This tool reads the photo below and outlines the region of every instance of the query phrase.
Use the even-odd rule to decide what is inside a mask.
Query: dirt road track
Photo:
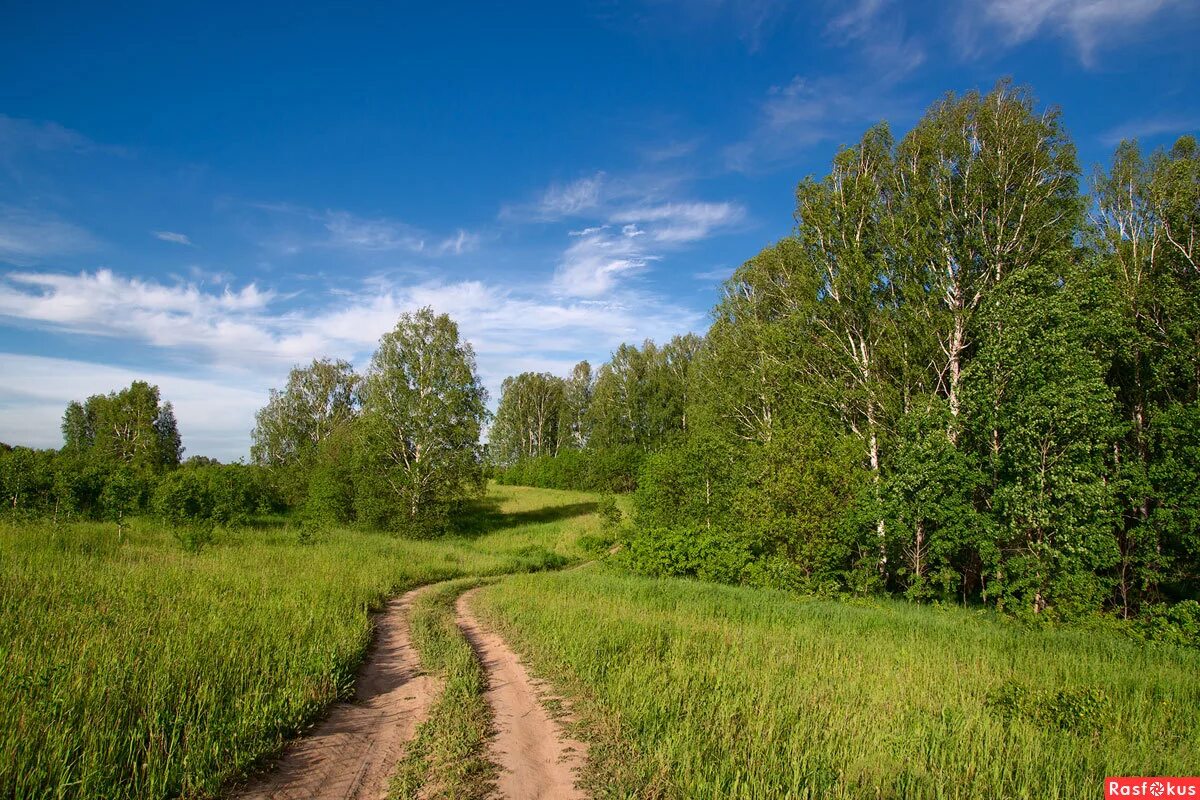
[[[586,795],[575,787],[575,781],[586,757],[586,745],[565,735],[556,721],[551,718],[537,696],[535,684],[516,655],[498,635],[482,626],[470,609],[471,598],[476,590],[470,590],[458,598],[456,607],[458,624],[470,642],[486,671],[489,685],[486,698],[492,710],[496,734],[490,743],[489,757],[501,768],[497,783],[498,795],[506,800],[585,800]]]
[[[408,615],[414,597],[421,588],[390,601],[376,620],[376,642],[357,678],[355,701],[335,704],[327,718],[312,731],[288,746],[278,764],[233,795],[241,800],[375,800],[385,798],[390,777],[407,744],[441,692],[440,681],[424,673],[410,637]]]

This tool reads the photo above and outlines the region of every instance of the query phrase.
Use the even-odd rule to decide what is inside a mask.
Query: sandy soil
[[[370,800],[386,798],[389,779],[420,722],[424,720],[441,690],[440,681],[423,673],[418,655],[410,639],[408,613],[417,589],[389,602],[384,612],[376,618],[376,641],[356,680],[354,702],[335,704],[329,715],[310,732],[287,747],[279,762],[232,796],[246,800]]]
[[[586,757],[586,744],[568,737],[539,701],[536,685],[516,655],[498,635],[482,626],[469,607],[474,589],[459,596],[456,607],[458,624],[474,648],[487,673],[489,686],[486,697],[493,714],[496,734],[491,741],[489,756],[501,768],[497,786],[499,796],[508,800],[583,800],[587,796],[575,787],[575,781]]]

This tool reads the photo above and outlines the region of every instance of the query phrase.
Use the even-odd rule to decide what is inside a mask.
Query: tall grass
[[[592,748],[591,781],[597,797],[664,796],[686,798],[1096,798],[1106,774],[1195,774],[1200,768],[1200,652],[1149,647],[1106,634],[1024,628],[985,613],[914,606],[892,601],[869,605],[803,600],[777,592],[624,576],[590,568],[571,572],[511,577],[481,591],[475,607],[529,659],[535,669],[572,694],[589,728],[602,734]]]
[[[342,530],[312,536],[282,527],[223,532],[198,554],[185,553],[169,530],[138,520],[120,542],[114,525],[0,524],[0,798],[69,797],[142,798],[216,795],[228,781],[278,749],[284,738],[301,730],[329,703],[348,694],[371,635],[370,614],[389,595],[425,583],[466,575],[485,575],[558,566],[576,555],[575,541],[587,526],[574,524],[574,517],[586,511],[588,497],[567,492],[503,488],[461,521],[460,535],[439,541],[408,541],[383,534]]]

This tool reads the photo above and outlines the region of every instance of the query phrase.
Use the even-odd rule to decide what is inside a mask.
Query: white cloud
[[[693,139],[670,141],[660,145],[644,147],[640,151],[643,158],[648,161],[654,163],[676,160],[692,155],[699,148],[701,141],[698,137]]]
[[[576,237],[593,235],[608,228],[608,225],[599,225],[584,228],[579,230],[574,230],[568,231],[568,236]]]
[[[123,148],[98,144],[83,134],[51,121],[37,121],[0,114],[0,155],[11,154],[21,151],[62,151],[80,154],[99,152],[124,156],[130,154]]]
[[[1166,135],[1177,136],[1196,132],[1200,127],[1200,116],[1170,115],[1164,115],[1131,120],[1101,133],[1099,140],[1107,146],[1114,146],[1125,139],[1144,139]]]
[[[620,227],[618,232],[606,224],[568,232],[575,240],[564,251],[555,274],[554,289],[561,295],[590,298],[610,295],[626,280],[647,270],[652,263],[662,258],[663,251],[709,237],[718,229],[738,222],[746,215],[741,205],[728,202],[673,202],[624,208],[610,213],[609,222]]]
[[[447,238],[438,245],[437,252],[445,254],[460,255],[475,249],[478,247],[480,237],[476,234],[459,229],[455,235]]]
[[[188,236],[181,233],[169,231],[153,231],[152,234],[155,238],[166,242],[188,246],[194,245]]]
[[[276,296],[251,284],[239,290],[204,291],[192,284],[169,285],[120,276],[107,269],[90,273],[68,274],[33,272],[12,272],[0,280],[0,317],[68,332],[127,339],[162,347],[179,347],[206,353],[214,362],[248,365],[281,359],[305,359],[315,340],[301,331],[289,333],[275,332],[260,316]]]
[[[578,240],[570,245],[564,253],[555,275],[554,289],[563,294],[576,297],[595,297],[611,293],[621,279],[642,272],[655,257],[645,253],[632,236],[625,234],[613,235],[605,226],[578,233]]]
[[[847,4],[840,13],[830,20],[826,27],[827,32],[836,36],[851,38],[858,38],[869,33],[872,23],[881,9],[887,4],[887,0],[859,0],[855,3]]]
[[[84,229],[50,216],[40,216],[18,209],[0,206],[0,260],[20,266],[33,265],[47,256],[66,255],[92,250],[98,246],[96,240]]]
[[[707,238],[715,229],[739,222],[744,216],[744,209],[739,205],[728,202],[680,202],[625,209],[614,214],[611,219],[616,223],[628,223],[622,231],[627,236],[639,236],[644,232],[637,226],[638,222],[647,225],[653,240],[666,243],[685,243]]]
[[[708,283],[720,283],[725,281],[731,277],[735,270],[733,267],[720,267],[712,269],[693,273],[692,277],[696,280]]]
[[[1184,0],[976,0],[962,6],[959,28],[960,49],[970,55],[995,44],[997,34],[999,44],[1008,47],[1016,46],[1045,33],[1070,40],[1074,44],[1081,62],[1086,66],[1093,66],[1099,49],[1109,44],[1135,35],[1143,24],[1169,8],[1189,9],[1189,3]],[[990,45],[982,44],[986,38]]]
[[[428,305],[453,317],[477,351],[481,377],[494,395],[505,376],[529,369],[565,372],[579,357],[601,362],[620,342],[662,338],[698,328],[704,315],[636,292],[611,290],[603,301],[567,298],[544,291],[518,291],[477,281],[404,285],[383,279],[319,296],[319,302],[299,311],[278,294],[251,284],[238,289],[208,290],[186,283],[168,285],[102,271],[70,275],[32,272],[11,273],[0,280],[0,321],[68,334],[103,336],[135,345],[151,345],[205,374],[221,375],[228,385],[254,392],[255,404],[230,415],[221,434],[246,452],[253,410],[264,402],[266,387],[282,383],[290,366],[321,356],[344,357],[364,368],[381,335],[393,327],[401,313]],[[55,403],[128,383],[132,376],[77,383],[66,372],[60,378],[67,383],[54,399]],[[6,370],[5,398],[38,394],[37,379],[21,369]],[[0,441],[20,426],[21,413],[0,411]],[[57,422],[37,417],[36,425],[57,430]],[[633,243],[633,239],[613,234],[613,241]]]
[[[335,248],[377,252],[391,251],[403,249],[412,252],[422,252],[425,248],[425,238],[420,232],[407,224],[383,218],[371,219],[358,217],[345,211],[331,211],[324,214],[324,227],[329,235],[327,245]]]
[[[555,184],[546,189],[539,200],[537,208],[540,218],[547,220],[557,219],[568,216],[574,216],[594,208],[599,204],[605,177],[604,173],[599,172],[592,176],[580,179],[564,185]]]
[[[842,144],[857,140],[867,126],[912,110],[913,104],[892,95],[892,76],[869,81],[847,76],[809,78],[797,75],[787,85],[772,86],[762,104],[757,122],[746,138],[725,149],[727,167],[739,171],[750,171],[779,165],[795,158],[799,152],[814,145],[833,141]]]
[[[137,369],[63,359],[5,353],[0,353],[0,373],[7,377],[0,385],[0,442],[38,447],[61,447],[60,424],[63,410],[68,402],[123,388],[135,380],[146,380],[160,387],[163,400],[173,403],[188,455],[204,455],[229,460],[248,455],[248,434],[253,425],[254,412],[267,401],[267,386],[245,386],[245,376],[213,372],[200,377],[184,377],[155,370]]]
[[[366,217],[343,210],[317,210],[287,203],[246,203],[239,207],[264,213],[260,218],[241,221],[258,230],[251,234],[262,246],[286,255],[325,250],[357,254],[381,254],[401,252],[430,256],[461,255],[478,247],[481,236],[459,227],[453,234],[438,234],[400,220],[382,216]]]

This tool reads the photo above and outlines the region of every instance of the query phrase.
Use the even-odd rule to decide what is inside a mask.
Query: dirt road
[[[233,795],[244,800],[374,800],[386,797],[389,778],[421,721],[426,718],[441,689],[439,680],[424,674],[409,634],[408,613],[417,589],[389,602],[384,612],[376,618],[376,642],[357,678],[355,701],[335,704],[327,718],[312,731],[289,746],[275,766]]]
[[[486,698],[493,713],[496,734],[490,744],[489,756],[501,769],[497,785],[498,795],[506,800],[583,800],[587,796],[575,787],[575,781],[586,756],[586,745],[565,735],[558,723],[550,717],[537,696],[536,686],[516,655],[498,635],[481,625],[470,609],[471,598],[476,590],[470,590],[459,597],[456,607],[458,624],[470,642],[486,671],[489,685]]]

